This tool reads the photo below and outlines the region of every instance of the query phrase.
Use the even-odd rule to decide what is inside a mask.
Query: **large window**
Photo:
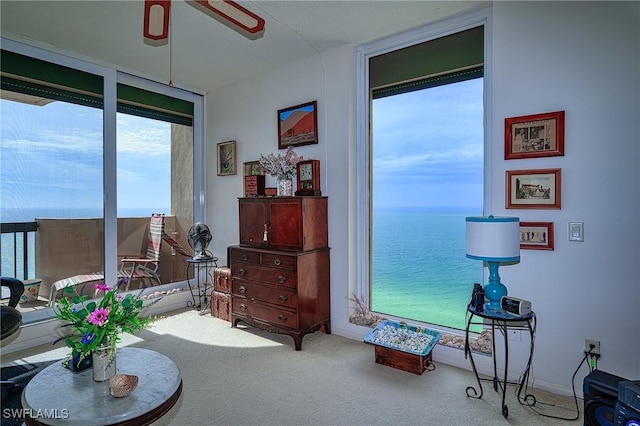
[[[420,34],[410,33],[360,49],[361,71],[366,74],[366,85],[359,85],[367,93],[359,108],[370,132],[360,132],[358,139],[362,160],[359,164],[359,211],[364,220],[358,228],[359,287],[355,291],[374,313],[464,330],[467,305],[474,282],[483,282],[483,268],[465,257],[465,216],[482,214],[484,197],[484,153],[485,139],[484,86],[484,25],[467,25],[463,31],[451,31],[453,25]]]
[[[15,43],[15,51],[2,50],[2,80],[0,160],[2,224],[2,275],[42,280],[39,303],[19,306],[25,312],[37,311],[47,304],[52,282],[79,274],[103,272],[108,281],[115,281],[121,256],[145,255],[151,213],[160,212],[166,215],[165,233],[187,246],[187,232],[194,221],[202,219],[201,190],[201,148],[202,98],[197,95],[35,49],[25,48],[32,55],[22,54],[20,45]],[[162,249],[160,268],[161,284],[185,280],[186,262],[166,244]],[[4,230],[22,222],[38,224],[23,242]]]
[[[459,329],[465,329],[465,308],[473,282],[482,282],[482,268],[465,258],[465,216],[482,214],[483,131],[482,78],[472,80],[380,98],[373,101],[372,113],[372,208],[371,309],[376,312]]]

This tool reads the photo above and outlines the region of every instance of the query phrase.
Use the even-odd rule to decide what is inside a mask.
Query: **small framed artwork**
[[[259,161],[253,161],[249,162],[244,162],[243,165],[243,175],[245,176],[260,175],[265,175],[265,172],[261,165]]]
[[[287,108],[278,110],[277,114],[278,124],[278,149],[285,149],[291,146],[300,146],[318,143],[317,120],[317,100],[311,102]]]
[[[506,209],[561,209],[561,169],[538,169],[531,170],[506,171]]]
[[[564,150],[565,111],[557,111],[548,113],[507,118],[505,120],[505,160],[514,159],[555,156],[564,156]]]
[[[520,222],[520,249],[543,250],[554,250],[554,226],[553,222]]]
[[[236,140],[231,141],[223,142],[217,144],[217,176],[231,175],[235,175],[237,173],[236,166]]]

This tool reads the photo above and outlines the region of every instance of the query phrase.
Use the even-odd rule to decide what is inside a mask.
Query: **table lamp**
[[[484,287],[485,296],[490,301],[484,306],[484,310],[501,310],[500,302],[501,297],[507,295],[507,287],[501,283],[498,271],[499,263],[518,262],[520,257],[519,217],[495,217],[491,215],[487,217],[466,217],[466,257],[471,259],[487,261],[490,273],[488,282]]]

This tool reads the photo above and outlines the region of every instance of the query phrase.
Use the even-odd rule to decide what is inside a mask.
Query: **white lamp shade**
[[[490,216],[486,217],[466,217],[466,256],[473,259],[494,262],[515,262],[520,260],[519,218],[515,217],[499,217]]]

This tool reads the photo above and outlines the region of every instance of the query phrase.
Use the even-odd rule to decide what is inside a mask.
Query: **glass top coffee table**
[[[27,385],[22,394],[22,405],[25,412],[25,425],[70,425],[87,426],[110,425],[147,425],[160,418],[170,410],[179,398],[182,388],[182,379],[179,369],[171,359],[157,352],[138,348],[125,347],[117,349],[116,366],[118,374],[130,374],[138,376],[138,385],[131,394],[123,398],[115,398],[110,395],[108,382],[94,382],[91,368],[77,373],[63,367],[60,361],[52,364],[36,375]]]

